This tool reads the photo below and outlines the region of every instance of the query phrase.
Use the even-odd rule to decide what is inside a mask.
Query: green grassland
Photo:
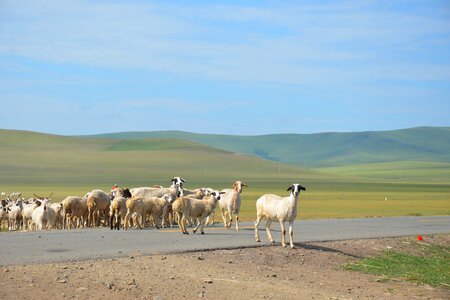
[[[330,167],[372,163],[407,161],[445,162],[450,163],[450,127],[419,127],[415,128],[387,131],[365,132],[329,133],[305,134],[279,134],[255,136],[244,136],[199,134],[177,131],[139,132],[128,132],[98,135],[92,137],[104,137],[124,140],[142,138],[171,138],[192,141],[233,152],[256,156],[267,160],[309,167]]]
[[[348,264],[346,268],[350,270],[359,271],[370,274],[382,275],[384,280],[393,279],[402,279],[420,284],[428,284],[434,286],[442,286],[448,288],[450,287],[450,264],[448,263],[450,258],[450,247],[435,245],[412,243],[420,251],[420,255],[416,255],[389,250],[384,252],[378,256],[366,258],[356,262]]]
[[[397,162],[389,162],[351,165],[341,166],[335,167],[315,168],[315,170],[336,175],[343,176],[386,180],[403,181],[407,180],[419,182],[444,181],[450,182],[450,163],[443,162],[421,161],[401,161]]]
[[[250,185],[242,194],[241,218],[245,220],[253,220],[255,215],[255,200],[264,193],[275,193],[287,196],[286,188],[293,182],[299,182],[308,189],[300,195],[299,217],[303,219],[416,215],[450,215],[450,186],[447,180],[438,181],[422,180],[415,182],[399,180],[374,180],[345,176],[285,165],[251,156],[237,154],[190,141],[184,141],[172,139],[139,139],[129,140],[97,138],[68,137],[18,131],[2,130],[0,134],[0,191],[7,192],[21,191],[27,198],[34,193],[47,195],[53,192],[53,201],[59,201],[70,195],[83,195],[88,191],[98,188],[108,191],[113,184],[132,187],[160,184],[167,186],[172,176],[181,176],[188,180],[185,186],[191,188],[207,186],[219,189],[230,187],[235,179],[240,179]]]

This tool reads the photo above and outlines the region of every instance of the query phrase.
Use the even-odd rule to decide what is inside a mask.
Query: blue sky
[[[28,130],[60,134],[88,134],[123,131],[179,130],[203,133],[252,134],[284,133],[306,133],[332,131],[386,130],[419,126],[450,126],[450,1],[156,1],[37,1],[1,0],[0,5],[0,128]]]

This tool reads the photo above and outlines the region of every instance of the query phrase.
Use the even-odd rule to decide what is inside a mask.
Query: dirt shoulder
[[[363,257],[371,256],[389,248],[409,252],[415,252],[412,245],[413,237],[301,243],[294,249],[277,246],[164,255],[141,256],[138,252],[126,258],[47,264],[42,264],[0,267],[0,299],[65,299],[69,298],[88,299],[172,299],[178,298],[193,299],[366,299],[450,299],[450,289],[417,284],[395,280],[384,282],[376,281],[379,277],[346,270],[341,266]],[[450,245],[450,234],[423,237],[426,243]]]

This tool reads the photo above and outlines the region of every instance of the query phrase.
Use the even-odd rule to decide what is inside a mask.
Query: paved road
[[[51,231],[0,233],[0,265],[11,265],[37,263],[72,261],[125,256],[141,254],[166,253],[202,250],[259,246],[267,244],[267,236],[261,225],[260,230],[261,244],[254,241],[254,231],[251,223],[242,223],[241,231],[226,230],[219,224],[212,228],[205,228],[205,235],[196,234],[184,235],[180,233],[178,229],[112,231],[107,228],[64,231],[60,230]],[[450,216],[441,216],[437,217],[412,217],[316,220],[296,221],[294,229],[294,238],[297,243],[304,242],[402,236],[422,234],[450,233]],[[280,242],[280,232],[278,224],[273,223],[272,230],[275,241]]]

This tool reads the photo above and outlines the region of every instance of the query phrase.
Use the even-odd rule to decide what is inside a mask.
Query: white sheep
[[[87,197],[70,196],[65,198],[62,202],[63,208],[62,207],[63,221],[63,229],[67,229],[79,227],[84,227],[86,221],[88,216]],[[74,224],[76,219],[78,224]]]
[[[224,192],[219,202],[220,207],[225,228],[230,228],[232,223],[233,212],[235,214],[236,226],[236,230],[239,231],[239,215],[240,211],[241,199],[240,195],[242,191],[242,186],[249,187],[241,181],[235,181],[233,185],[233,189],[223,189],[222,192]]]
[[[173,197],[177,197],[179,193],[182,188],[182,184],[187,181],[186,180],[180,177],[175,177],[171,179],[172,185],[168,188],[163,188],[163,187],[159,185],[155,185],[152,187],[143,187],[130,189],[132,196],[140,196],[157,197],[161,197],[165,194],[170,193]]]
[[[26,204],[23,205],[22,215],[23,217],[23,229],[26,230],[30,230],[31,228],[32,214],[35,209],[41,205],[41,200],[31,198],[33,199],[29,200],[30,203]]]
[[[35,208],[33,212],[32,213],[32,222],[34,227],[38,230],[40,230],[47,229],[47,225],[50,225],[50,222],[53,217],[52,215],[52,211],[49,210],[49,206],[48,201],[47,199],[43,199],[39,207]]]
[[[88,227],[93,226],[99,226],[100,222],[100,218],[103,217],[105,224],[109,221],[107,217],[109,213],[110,203],[111,201],[110,196],[101,190],[94,190],[88,194],[87,200],[88,214]],[[97,214],[97,219],[96,217]]]
[[[267,218],[266,228],[268,239],[271,243],[274,243],[270,230],[270,225],[273,220],[278,220],[281,226],[282,236],[281,244],[284,248],[286,246],[285,239],[286,230],[285,229],[285,221],[289,222],[289,226],[290,244],[291,248],[294,248],[293,237],[293,223],[297,214],[297,200],[301,190],[307,190],[299,184],[293,184],[286,190],[291,192],[289,197],[282,197],[272,194],[266,194],[260,197],[256,202],[257,216],[255,223],[255,238],[257,242],[260,242],[258,231],[259,224],[263,218]]]
[[[122,222],[122,226],[127,212],[126,203],[127,199],[132,197],[130,190],[127,188],[116,188],[113,193],[114,199],[111,201],[109,214],[110,216],[110,226],[111,230],[115,229],[119,230]]]
[[[121,225],[121,221],[122,219],[123,221],[126,216],[127,211],[126,204],[127,198],[120,196],[115,196],[113,200],[111,201],[110,210],[109,215],[110,213],[110,226],[111,230],[115,229],[119,230]]]
[[[53,203],[49,205],[49,207],[51,218],[50,218],[48,226],[53,229],[62,229],[63,223],[63,204],[61,203]]]
[[[217,203],[220,199],[220,194],[223,194],[223,192],[214,191],[208,196],[206,196],[201,200],[185,196],[181,196],[174,201],[172,205],[173,210],[178,214],[179,218],[179,225],[180,229],[183,234],[188,234],[188,231],[186,229],[186,222],[189,218],[193,218],[198,220],[198,225],[193,229],[194,235],[197,230],[200,227],[201,234],[204,234],[203,228],[206,219],[215,209]]]
[[[18,200],[11,203],[9,207],[8,216],[8,221],[9,225],[8,226],[10,231],[13,230],[19,230],[21,229],[23,225],[22,220],[22,210],[23,206],[22,205],[22,201]]]
[[[9,228],[8,224],[9,224],[8,214],[9,210],[9,207],[0,206],[0,232],[3,228],[4,223],[6,223],[8,228]]]
[[[131,216],[135,216],[136,222],[137,227],[141,229],[145,225],[145,221],[147,214],[152,216],[156,226],[159,229],[161,222],[160,218],[163,216],[165,209],[170,203],[173,198],[170,194],[166,194],[161,197],[146,197],[136,196],[131,198],[126,201],[127,213],[125,217],[124,225],[125,229],[128,229]]]

